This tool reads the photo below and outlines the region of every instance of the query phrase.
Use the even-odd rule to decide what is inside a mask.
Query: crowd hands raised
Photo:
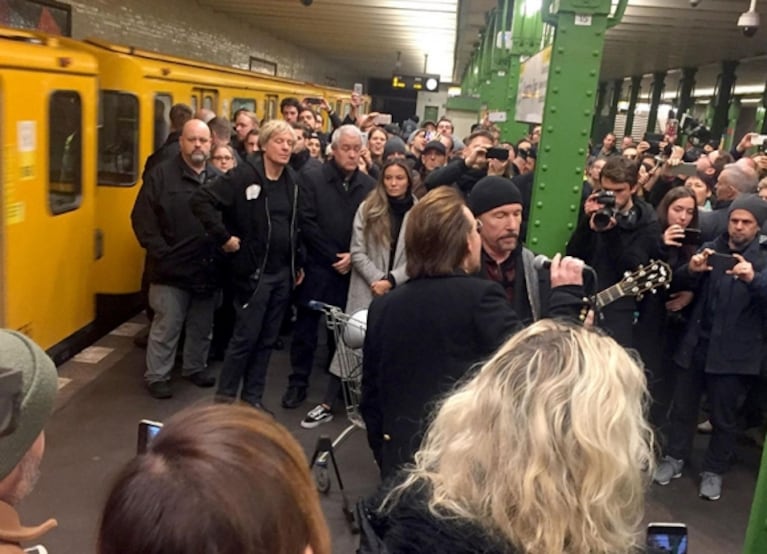
[[[259,124],[249,111],[235,114],[234,136],[184,110],[156,163],[147,169],[132,218],[137,237],[147,251],[148,302],[154,313],[148,341],[146,383],[153,397],[170,397],[170,372],[184,327],[183,374],[201,388],[217,384],[207,369],[211,326],[215,337],[226,325],[213,325],[214,310],[229,310],[230,331],[215,400],[223,405],[201,411],[200,426],[237,418],[253,431],[274,427],[263,398],[270,353],[277,343],[282,322],[295,304],[290,376],[281,406],[289,410],[303,405],[314,360],[320,314],[308,306],[315,299],[353,311],[369,309],[360,410],[366,422],[368,440],[384,481],[379,495],[365,503],[372,527],[391,552],[474,552],[478,543],[488,552],[628,552],[638,543],[644,488],[652,475],[662,485],[680,474],[689,452],[702,391],[712,400],[712,441],[703,464],[702,497],[716,499],[734,449],[738,401],[759,376],[767,287],[759,231],[767,216],[767,203],[755,196],[760,160],[712,151],[695,159],[695,174],[682,179],[674,169],[690,152],[671,147],[666,161],[656,161],[650,141],[625,146],[621,156],[606,138],[585,175],[583,213],[564,254],[543,267],[523,244],[541,128],[513,144],[500,141],[500,132],[485,120],[459,141],[449,119],[394,127],[362,111],[358,97],[343,122],[324,101],[287,99],[282,102],[283,119]],[[109,510],[129,509],[130,488],[163,476],[181,443],[184,425],[170,422],[153,450],[127,468],[110,496]],[[603,307],[584,301],[654,258],[672,266],[672,288],[657,296],[623,297]],[[301,425],[311,429],[331,420],[339,402],[340,378],[331,376],[323,402],[308,412]],[[321,518],[312,516],[295,536],[308,553],[328,551]],[[142,530],[141,514],[125,514],[102,524],[102,551],[127,543],[121,521],[133,521]],[[294,495],[313,505],[317,497],[301,472],[290,478],[307,486]],[[148,488],[176,505],[171,479]],[[647,416],[665,452],[656,469],[652,457],[652,434]],[[281,527],[269,519],[258,519],[274,530],[269,549],[276,552]],[[265,518],[267,512],[243,499],[242,514]],[[599,417],[619,405],[620,422]],[[322,112],[332,121],[332,135],[323,134]],[[218,526],[216,500],[211,499],[209,521]],[[510,473],[519,475],[519,485],[499,482]],[[719,254],[733,259],[732,265],[711,263]],[[226,406],[239,400],[257,410]],[[643,363],[630,357],[624,347],[637,351]],[[259,547],[241,546],[239,552],[262,552]],[[335,365],[332,337],[328,367]],[[611,468],[610,479],[595,468]]]

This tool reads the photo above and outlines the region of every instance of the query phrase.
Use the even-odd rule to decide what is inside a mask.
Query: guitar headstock
[[[672,277],[672,270],[668,263],[658,260],[650,260],[647,264],[641,266],[632,272],[626,274],[622,280],[616,285],[620,291],[622,296],[635,296],[640,301],[644,294],[649,292],[655,293],[658,288],[669,288]]]

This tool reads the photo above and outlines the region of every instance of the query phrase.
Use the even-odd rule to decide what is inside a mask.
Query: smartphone
[[[368,133],[366,132],[362,132],[361,134],[362,144],[363,148],[367,148],[368,144]]]
[[[761,146],[765,144],[765,139],[767,139],[767,135],[754,135],[756,136],[752,136],[751,141],[752,145],[757,146]]]
[[[377,115],[374,120],[374,124],[377,125],[388,125],[392,123],[392,115],[383,113]]]
[[[142,454],[146,452],[148,446],[160,431],[162,428],[162,423],[144,419],[139,422],[138,429],[137,453]]]
[[[708,256],[708,265],[712,267],[714,272],[724,272],[733,268],[738,262],[734,256],[728,254],[716,253],[716,252]]]
[[[646,544],[648,554],[658,554],[662,553],[679,554],[687,554],[688,550],[688,538],[686,525],[681,523],[650,523],[648,526]]]
[[[313,97],[307,97],[309,98],[305,98],[305,103],[311,105],[318,105],[322,104],[322,100],[321,98]]]
[[[353,92],[359,95],[362,95],[363,91],[363,87],[362,83],[354,83],[353,88]]]
[[[680,242],[685,245],[701,245],[703,242],[702,237],[702,233],[700,229],[692,228],[685,228],[684,231],[684,236]]]
[[[665,166],[663,170],[663,175],[672,175],[697,176],[697,167],[696,163],[681,163],[671,166]]]
[[[496,147],[491,148],[487,149],[486,156],[487,159],[497,159],[501,161],[507,161],[509,158],[509,150],[504,148]]]

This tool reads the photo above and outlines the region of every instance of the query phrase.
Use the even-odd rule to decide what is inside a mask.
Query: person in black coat
[[[229,255],[236,317],[233,333],[224,360],[216,400],[234,401],[242,384],[240,399],[258,408],[265,409],[262,402],[271,351],[278,336],[281,322],[288,306],[294,282],[301,277],[296,257],[298,248],[297,217],[299,193],[297,174],[288,166],[296,135],[289,124],[280,120],[273,120],[264,125],[259,134],[261,152],[249,155],[245,162],[195,194],[191,202],[192,210],[219,246]]]
[[[590,195],[584,204],[585,216],[571,235],[567,248],[567,254],[581,258],[598,273],[597,290],[603,290],[619,282],[627,271],[632,272],[660,254],[658,237],[662,234],[654,208],[635,196],[638,186],[638,163],[619,156],[611,156],[603,167],[600,178],[602,189],[612,194],[614,208],[606,211],[606,205],[598,199],[600,193]],[[652,298],[645,298],[641,306],[633,297],[625,297],[605,307],[602,311],[603,318],[599,322],[618,342],[627,347],[635,347],[635,333],[652,332],[659,326],[663,312],[662,305]],[[635,312],[639,313],[640,322],[635,327]]]
[[[674,281],[688,283],[696,295],[689,321],[674,359],[679,368],[674,396],[668,445],[664,457],[655,472],[654,479],[661,486],[680,476],[685,461],[691,452],[700,399],[704,388],[710,398],[712,434],[703,460],[699,496],[711,500],[718,500],[721,494],[723,476],[734,456],[736,439],[738,402],[744,396],[759,374],[765,351],[765,332],[767,328],[767,248],[759,240],[759,230],[767,219],[767,202],[752,194],[739,196],[730,205],[728,231],[712,242],[704,243],[702,249],[674,274]]]
[[[282,406],[289,409],[297,408],[305,399],[316,348],[321,313],[308,307],[312,299],[344,308],[348,291],[351,267],[350,247],[354,217],[358,207],[375,185],[375,180],[358,170],[362,139],[361,132],[354,125],[345,125],[334,131],[332,143],[333,159],[319,166],[302,172],[299,207],[299,228],[306,251],[305,280],[297,292],[298,309],[291,349],[291,372],[287,389],[282,399]],[[329,345],[331,351],[328,360],[332,359],[334,342],[331,338]]]
[[[429,193],[412,209],[406,234],[407,270],[410,281],[373,301],[369,310],[363,354],[362,396],[360,410],[366,425],[369,444],[385,478],[410,461],[420,442],[422,432],[434,402],[470,371],[471,366],[491,354],[508,337],[523,325],[499,284],[473,275],[480,267],[481,242],[475,218],[463,202],[460,193],[447,186]],[[571,258],[555,259],[552,265],[552,285],[582,285],[582,262]],[[572,318],[579,316],[579,304],[573,304]]]
[[[459,158],[450,162],[445,166],[431,172],[424,181],[426,189],[431,190],[440,186],[453,186],[460,190],[465,197],[469,195],[472,189],[477,182],[488,174],[488,160],[485,152],[494,145],[493,136],[487,131],[481,130],[471,134],[467,139],[464,152],[466,158]]]

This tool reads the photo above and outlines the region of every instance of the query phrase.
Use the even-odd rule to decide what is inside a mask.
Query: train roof
[[[0,68],[12,68],[45,70],[66,73],[74,73],[90,75],[96,75],[98,71],[98,65],[95,57],[86,52],[72,47],[68,39],[37,32],[4,27],[0,26]]]

